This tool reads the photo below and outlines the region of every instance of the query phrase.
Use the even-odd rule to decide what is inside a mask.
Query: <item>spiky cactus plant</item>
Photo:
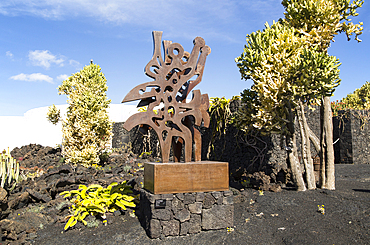
[[[10,154],[9,148],[8,147],[7,151],[3,151],[0,156],[0,175],[1,187],[8,191],[10,191],[14,189],[19,179],[19,162],[16,161]]]

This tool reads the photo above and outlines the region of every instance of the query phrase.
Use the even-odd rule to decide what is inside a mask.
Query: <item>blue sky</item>
[[[103,1],[89,0],[14,0],[0,2],[0,116],[21,116],[28,110],[53,104],[66,104],[66,96],[57,94],[57,87],[71,74],[79,71],[93,59],[95,63],[100,65],[107,79],[108,89],[108,97],[117,105],[131,89],[140,83],[152,80],[144,74],[144,68],[153,55],[152,30],[163,31],[163,39],[180,43],[186,51],[191,51],[193,39],[197,36],[203,37],[212,50],[207,59],[202,81],[196,88],[212,97],[223,97],[230,98],[251,85],[251,81],[242,81],[234,60],[242,53],[246,34],[262,29],[266,21],[270,23],[282,17],[284,10],[279,0],[206,0],[202,1],[190,0],[155,1],[141,0],[107,0]],[[364,22],[364,32],[359,38],[363,40],[360,44],[353,40],[348,43],[344,34],[338,35],[328,52],[341,60],[341,84],[336,91],[333,100],[341,99],[370,80],[370,30],[367,24],[370,23],[370,4],[366,1],[359,11],[359,16],[353,19],[356,23],[360,21]]]

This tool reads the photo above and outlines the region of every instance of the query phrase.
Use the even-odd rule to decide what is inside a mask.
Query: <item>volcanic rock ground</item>
[[[59,149],[37,145],[29,145],[21,148],[15,148],[12,152],[12,156],[20,160],[23,174],[29,178],[22,182],[8,195],[0,189],[0,244],[157,244],[370,244],[370,165],[336,165],[336,190],[332,191],[320,189],[302,192],[298,192],[285,187],[279,192],[260,191],[253,189],[230,188],[234,194],[234,228],[214,231],[204,231],[198,234],[178,237],[164,237],[160,239],[150,239],[131,210],[124,212],[117,212],[107,217],[108,223],[105,227],[100,220],[90,216],[89,227],[79,224],[64,232],[65,218],[69,213],[68,209],[69,203],[58,194],[65,190],[77,189],[79,185],[97,183],[105,186],[114,181],[128,180],[135,191],[140,190],[143,179],[142,162],[156,159],[143,159],[135,155],[127,149],[121,149],[111,154],[104,166],[97,168],[74,167],[64,164]],[[324,204],[325,214],[318,210]]]

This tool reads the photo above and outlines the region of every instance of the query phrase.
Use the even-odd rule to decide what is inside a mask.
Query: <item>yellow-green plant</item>
[[[305,184],[299,165],[294,138],[296,133],[294,128],[295,116],[297,116],[300,124],[302,142],[303,152],[310,154],[307,143],[309,134],[309,130],[304,118],[303,103],[320,102],[319,97],[330,95],[339,84],[339,61],[334,57],[317,51],[317,48],[310,48],[307,44],[307,37],[299,36],[296,29],[288,25],[283,21],[279,21],[270,26],[266,24],[265,30],[254,32],[247,36],[247,43],[241,56],[236,59],[242,78],[254,80],[252,87],[242,93],[243,106],[236,117],[236,125],[247,131],[253,128],[269,133],[278,133],[286,136],[286,145],[293,151],[288,151],[288,159],[292,167],[293,178],[299,190],[306,190]],[[304,164],[306,171],[306,181],[309,189],[315,188],[311,164],[308,162]]]
[[[257,31],[247,36],[247,43],[241,56],[236,59],[242,78],[254,80],[251,89],[245,90],[242,95],[243,107],[237,117],[237,125],[245,130],[255,128],[271,133],[279,133],[285,136],[287,146],[288,158],[292,171],[292,176],[299,190],[306,190],[296,152],[294,122],[297,116],[302,142],[302,157],[305,167],[307,188],[311,189],[316,188],[313,176],[312,165],[310,153],[310,139],[314,144],[315,148],[320,152],[322,161],[326,167],[322,167],[320,182],[322,188],[334,189],[334,168],[332,141],[329,118],[330,102],[329,97],[340,83],[338,67],[340,63],[336,57],[328,55],[327,50],[335,35],[344,31],[349,39],[351,35],[356,34],[355,40],[361,41],[357,38],[362,32],[362,23],[353,24],[349,18],[357,15],[356,9],[362,6],[363,0],[332,0],[283,0],[282,4],[286,10],[285,17],[271,26],[267,25],[263,31]],[[320,142],[308,127],[304,112],[304,106],[311,103],[323,104],[322,142]]]
[[[362,41],[357,37],[362,34],[363,26],[362,22],[356,24],[349,18],[358,16],[357,9],[361,7],[365,0],[283,0],[282,4],[286,10],[285,15],[285,22],[296,29],[299,35],[306,38],[309,49],[314,49],[318,52],[328,56],[328,49],[335,36],[340,33],[345,33],[349,41],[354,33],[356,41]],[[323,94],[321,100],[320,116],[321,118],[321,139],[319,147],[320,157],[321,170],[320,171],[320,188],[335,189],[334,164],[334,153],[332,131],[332,124],[330,94]],[[320,82],[320,77],[316,78],[312,77]]]
[[[79,221],[86,225],[88,223],[84,220],[89,214],[94,215],[98,215],[105,220],[106,216],[105,214],[109,212],[113,213],[117,210],[126,210],[126,206],[133,208],[137,205],[134,202],[135,198],[132,194],[131,186],[126,185],[126,180],[120,184],[116,182],[110,184],[107,188],[103,188],[101,185],[95,184],[88,186],[80,185],[78,190],[66,191],[59,194],[64,196],[66,198],[71,198],[72,205],[70,209],[71,215],[67,216],[68,220],[64,228],[66,230],[71,227],[72,227]]]
[[[349,41],[351,37],[355,33],[355,40],[362,41],[357,37],[362,34],[363,27],[363,23],[354,24],[350,18],[352,16],[358,16],[356,9],[361,7],[364,2],[364,0],[338,0],[283,0],[282,4],[286,10],[285,15],[285,20],[292,26],[296,28],[299,32],[307,37],[310,44],[318,47],[320,51],[326,51],[329,47],[331,42],[336,34],[343,32],[346,34]]]
[[[211,151],[214,147],[214,143],[216,136],[220,137],[226,133],[227,125],[231,123],[233,118],[232,115],[230,108],[230,103],[235,100],[240,100],[240,96],[234,96],[230,99],[226,99],[225,97],[220,98],[218,97],[214,97],[210,98],[210,105],[208,110],[210,114],[211,122],[210,124],[212,128],[212,132],[211,139],[209,143],[208,152],[207,156],[208,158]]]
[[[107,109],[111,101],[106,97],[107,86],[105,77],[101,70],[100,66],[92,63],[84,67],[80,72],[73,74],[58,87],[59,93],[67,95],[69,106],[67,110],[67,118],[63,122],[63,130],[62,153],[65,158],[65,163],[81,164],[85,166],[89,166],[100,162],[99,158],[106,150],[111,138],[112,124],[108,116]],[[48,119],[54,124],[58,122],[59,111],[53,106],[49,108]]]
[[[55,125],[56,124],[61,120],[60,111],[54,104],[48,108],[47,118],[48,120],[49,121]]]
[[[340,115],[337,113],[342,110],[346,110],[351,109],[346,103],[336,100],[331,102],[332,116],[336,116]]]
[[[225,133],[226,127],[227,125],[230,121],[231,117],[231,113],[229,105],[230,103],[230,99],[226,99],[225,97],[220,98],[218,97],[211,97],[210,100],[209,113],[210,111],[211,120],[214,120],[216,132],[220,134]]]
[[[19,180],[19,162],[18,162],[12,157],[8,147],[7,151],[3,151],[0,156],[0,165],[1,163],[0,170],[0,177],[1,187],[9,191],[13,190],[18,182]]]
[[[348,94],[348,95],[340,101],[345,104],[346,104],[348,108],[350,108],[360,110],[369,110],[370,108],[370,82],[367,81],[361,88],[357,89],[352,93]]]

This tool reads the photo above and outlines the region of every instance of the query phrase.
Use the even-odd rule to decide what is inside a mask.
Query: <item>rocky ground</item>
[[[215,231],[205,231],[195,235],[150,239],[131,210],[115,213],[107,216],[107,225],[90,215],[87,227],[80,223],[64,232],[65,218],[69,213],[70,203],[58,194],[64,191],[77,189],[80,184],[88,185],[94,183],[106,186],[115,181],[120,182],[127,179],[135,191],[140,190],[143,179],[143,162],[157,159],[143,159],[147,156],[138,156],[126,149],[117,150],[109,156],[103,166],[86,168],[81,166],[75,167],[63,163],[63,159],[59,149],[37,145],[27,145],[10,153],[21,162],[23,176],[28,178],[22,182],[9,194],[0,188],[0,244],[170,244],[353,244],[369,244],[370,238],[370,165],[336,165],[336,191],[320,190],[297,192],[288,188],[273,188],[280,192],[259,191],[252,189],[245,189],[240,185],[231,185],[237,188],[231,188],[234,194],[234,228]]]

